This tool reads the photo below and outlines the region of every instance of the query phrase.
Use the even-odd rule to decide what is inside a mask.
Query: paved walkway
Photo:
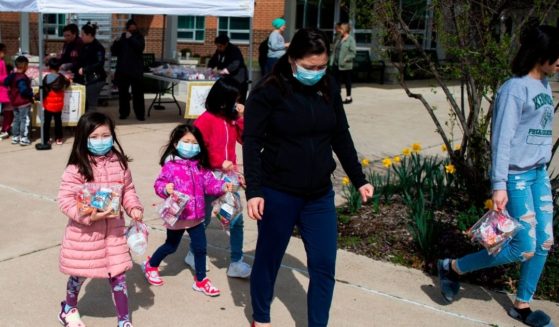
[[[65,289],[66,277],[58,272],[58,254],[66,219],[58,210],[55,201],[60,178],[71,147],[70,140],[61,146],[54,146],[53,150],[40,152],[31,147],[12,145],[7,141],[0,142],[0,230],[2,234],[0,241],[0,326],[57,326],[56,314]],[[507,317],[506,310],[511,304],[510,296],[489,291],[476,286],[464,285],[461,300],[449,306],[443,305],[433,279],[420,271],[373,260],[340,250],[338,254],[337,281],[331,313],[331,326],[520,326],[517,322]],[[228,237],[217,225],[213,223],[208,230],[210,268],[209,276],[223,292],[219,298],[209,298],[191,290],[192,273],[182,261],[186,251],[186,238],[177,253],[167,258],[161,271],[167,283],[162,287],[150,287],[143,278],[139,265],[144,258],[134,257],[136,263],[128,275],[130,308],[136,326],[248,326],[251,312],[248,281],[227,278],[225,273],[228,263]],[[419,142],[433,153],[438,152],[440,143],[430,120],[419,103],[407,97],[398,87],[373,85],[359,86],[354,91],[354,103],[347,107],[351,130],[360,154],[372,159],[380,159],[386,155],[393,155],[412,142]],[[118,136],[125,150],[134,160],[130,165],[139,195],[145,206],[145,220],[151,228],[149,253],[164,241],[165,234],[152,206],[159,201],[153,193],[152,184],[159,171],[158,158],[160,149],[174,125],[181,120],[175,108],[168,104],[166,111],[152,111],[152,117],[143,122],[134,120],[118,121]],[[272,311],[273,326],[306,326],[306,292],[308,281],[303,243],[294,237],[288,248],[278,280]],[[93,280],[84,284],[79,303],[84,322],[91,326],[116,326],[116,319],[107,281]],[[251,262],[256,240],[256,223],[246,218],[245,229],[245,246],[247,261]],[[535,301],[534,308],[543,309],[559,322],[559,313],[556,302]],[[438,94],[429,94],[437,103],[441,117],[447,116],[445,100]],[[117,117],[116,100],[101,110]],[[428,85],[421,90],[431,93]]]

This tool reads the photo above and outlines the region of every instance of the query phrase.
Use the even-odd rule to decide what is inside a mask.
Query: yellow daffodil
[[[447,148],[446,144],[442,144],[441,148],[442,152],[447,152]]]
[[[492,199],[487,199],[484,203],[484,205],[485,209],[489,210],[493,209],[493,203]]]
[[[422,148],[421,144],[417,143],[413,143],[411,146],[413,152],[416,153],[420,152],[422,149]]]
[[[452,164],[447,164],[449,165],[445,165],[445,169],[446,173],[453,174],[456,172],[455,166]]]
[[[394,158],[392,159],[394,163],[399,163],[401,161],[401,157],[399,156],[394,156],[396,157],[392,157]]]
[[[388,168],[392,165],[392,161],[391,159],[387,157],[388,158],[383,159],[382,163],[384,167]]]
[[[370,161],[369,160],[365,158],[366,159],[362,159],[361,163],[363,167],[368,167],[370,163]]]
[[[410,148],[406,148],[408,147],[404,148],[402,151],[402,153],[404,156],[408,156],[412,153],[411,152]]]
[[[342,185],[347,186],[350,184],[350,179],[346,176],[347,177],[343,177],[342,180]]]

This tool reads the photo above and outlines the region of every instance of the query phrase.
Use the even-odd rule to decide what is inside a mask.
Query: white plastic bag
[[[147,249],[148,235],[148,231],[147,226],[143,223],[132,220],[130,225],[126,233],[127,239],[127,243],[130,249],[134,254],[139,255],[143,255]]]
[[[233,192],[227,192],[227,193],[213,202],[213,208],[212,212],[215,217],[221,222],[222,227],[227,228],[236,221],[236,219],[240,217],[243,209],[239,193]]]

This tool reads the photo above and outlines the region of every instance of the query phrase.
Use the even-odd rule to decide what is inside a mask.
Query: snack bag
[[[481,217],[467,232],[473,241],[477,241],[485,247],[490,255],[495,255],[500,252],[502,246],[508,242],[519,230],[523,228],[521,224],[516,220],[510,217],[506,211],[500,212],[490,210]]]
[[[227,192],[227,193],[213,202],[213,208],[212,212],[221,223],[222,227],[226,228],[230,226],[242,213],[242,205],[239,193],[233,192]]]
[[[168,197],[157,207],[157,211],[159,215],[168,225],[173,226],[176,222],[183,211],[186,205],[190,198],[189,196],[179,191],[175,191]]]
[[[82,215],[88,215],[92,213],[94,209],[101,211],[105,211],[111,208],[114,215],[120,214],[121,197],[123,184],[102,185],[95,183],[85,183],[79,191],[77,197],[78,209]]]
[[[115,216],[116,215],[120,214],[121,200],[122,189],[123,185],[119,184],[113,184],[115,185],[111,185],[110,190],[111,188],[111,198],[110,207],[112,208],[112,212]]]
[[[127,243],[130,249],[134,254],[139,255],[143,255],[147,249],[148,235],[148,231],[147,226],[143,223],[132,220],[130,225],[126,233],[127,239]]]

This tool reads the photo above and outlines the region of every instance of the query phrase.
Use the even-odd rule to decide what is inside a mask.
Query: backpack
[[[258,48],[258,60],[260,67],[262,71],[265,69],[267,58],[268,48],[269,50],[268,43],[269,39],[267,36],[260,44]]]

